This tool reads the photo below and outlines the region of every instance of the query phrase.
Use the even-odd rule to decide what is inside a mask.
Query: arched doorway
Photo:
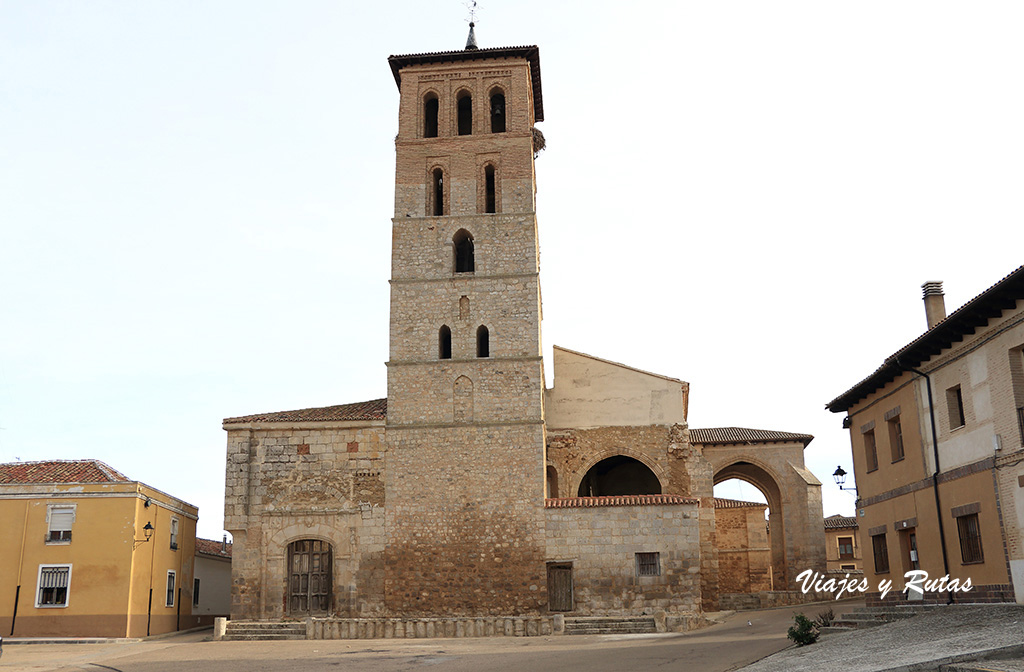
[[[583,478],[578,489],[578,496],[656,495],[662,493],[661,484],[656,474],[647,466],[638,460],[624,455],[616,455],[600,461],[592,466]]]
[[[288,615],[295,616],[329,613],[332,599],[332,547],[328,542],[316,539],[305,539],[292,542],[288,547]]]
[[[768,506],[768,527],[771,552],[771,565],[772,583],[778,589],[789,585],[790,573],[787,563],[783,501],[781,490],[776,478],[765,469],[753,463],[740,460],[716,470],[713,481],[715,485],[734,479],[748,483],[756,488],[764,498]]]

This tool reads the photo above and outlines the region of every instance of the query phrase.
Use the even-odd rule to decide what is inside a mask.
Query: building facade
[[[847,414],[843,425],[849,427],[859,498],[858,518],[865,545],[865,574],[875,586],[882,579],[891,579],[897,589],[904,587],[906,572],[922,569],[935,579],[945,576],[973,585],[969,592],[911,591],[904,597],[937,601],[1024,601],[1024,549],[1020,535],[1024,514],[1024,346],[1024,266],[946,317],[941,283],[924,284],[928,331],[887,359],[875,372],[826,406],[830,411]]]
[[[0,523],[5,541],[0,548],[0,633],[24,637],[71,636],[138,637],[171,632],[191,626],[194,546],[197,508],[127,477],[101,462],[86,460],[9,463],[0,465]]]
[[[220,541],[197,538],[195,545],[195,559],[192,595],[192,609],[193,623],[197,626],[212,625],[216,617],[229,617],[231,601],[231,565],[232,545],[225,537]]]
[[[834,515],[824,518],[824,526],[826,542],[827,571],[843,574],[850,572],[859,572],[863,570],[863,552],[860,540],[857,518],[838,515]]]
[[[387,398],[354,404],[228,418],[225,525],[234,538],[232,618],[272,619],[320,615],[379,618],[540,614],[617,615],[660,612],[670,619],[718,607],[718,555],[712,487],[721,474],[687,425],[688,383],[558,347],[554,348],[554,387],[545,390],[541,340],[539,250],[534,160],[544,141],[535,124],[544,119],[538,48],[533,46],[393,56],[389,60],[400,94],[393,234]],[[819,482],[800,473],[809,435],[728,428],[705,431],[719,460],[720,469],[776,483],[775,515],[821,517]],[[794,521],[788,559],[824,568],[824,538],[802,539]],[[780,545],[778,558],[784,565],[787,551]]]

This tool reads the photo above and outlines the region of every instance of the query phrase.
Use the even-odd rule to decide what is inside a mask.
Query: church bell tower
[[[477,49],[472,35],[464,51],[393,56],[388,60],[400,91],[390,301],[390,346],[388,368],[385,561],[384,582],[386,607],[390,613],[466,615],[536,613],[546,605],[545,563],[543,378],[537,222],[535,212],[534,123],[543,119],[538,47]]]

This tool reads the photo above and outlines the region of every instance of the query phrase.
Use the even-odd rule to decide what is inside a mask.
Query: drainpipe
[[[938,485],[938,478],[940,469],[938,444],[931,381],[929,376],[924,372],[902,364],[897,356],[895,362],[900,369],[914,373],[926,379],[928,396],[928,407],[931,429],[935,466],[935,470],[932,476],[932,485],[936,506],[943,562],[944,574],[948,576],[949,568],[941,504]],[[954,600],[952,591],[947,591],[947,604],[952,604]]]

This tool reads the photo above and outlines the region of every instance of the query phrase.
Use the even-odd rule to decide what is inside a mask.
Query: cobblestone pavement
[[[1024,656],[1024,605],[953,605],[940,610],[882,626],[826,635],[814,645],[790,648],[743,668],[743,672],[815,672],[833,670],[845,672],[904,672],[938,669],[940,663],[959,664],[945,668],[949,672],[956,670],[1024,670],[1020,663]],[[989,661],[966,664],[959,661],[975,659],[984,652],[1006,648],[1016,667],[999,667],[1002,661]]]

